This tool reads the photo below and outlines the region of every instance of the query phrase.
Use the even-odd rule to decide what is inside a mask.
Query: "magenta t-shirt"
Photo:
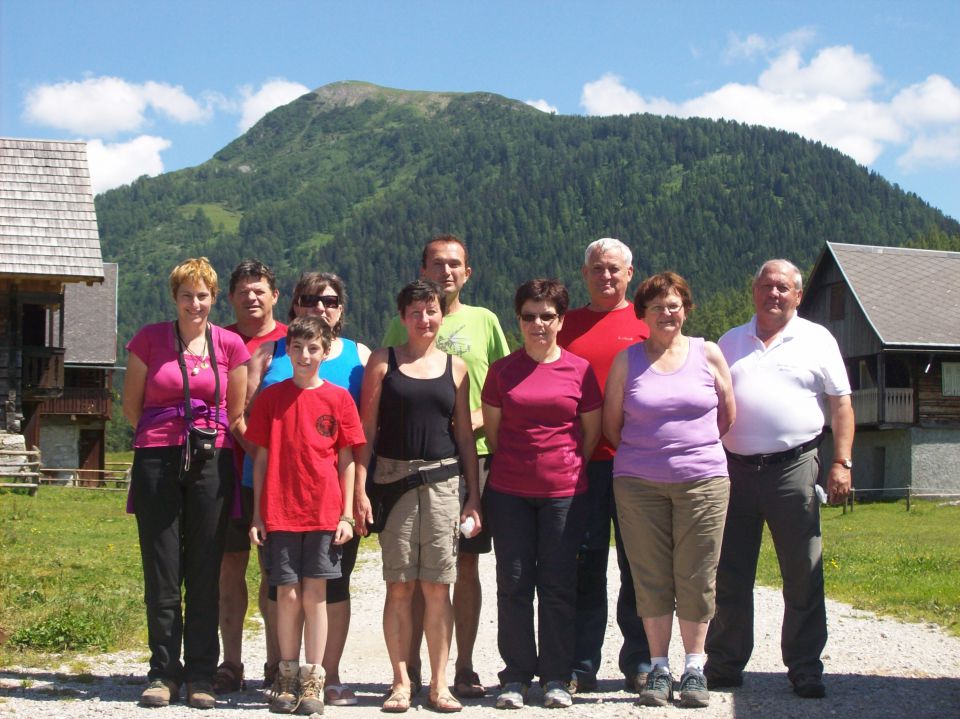
[[[144,326],[127,344],[127,350],[138,357],[147,367],[143,405],[144,414],[151,409],[183,406],[184,399],[182,375],[178,362],[177,342],[172,321]],[[220,378],[221,416],[223,424],[227,424],[226,401],[229,371],[249,360],[250,355],[239,335],[210,324]],[[186,421],[181,417],[176,416],[157,423],[140,422],[134,441],[134,448],[183,445]],[[215,380],[210,362],[194,376],[191,371],[198,360],[188,353],[185,358],[190,386],[191,400],[202,400],[212,409],[215,396]],[[217,442],[218,447],[232,447],[233,443],[227,431],[220,431]],[[197,418],[200,425],[212,425],[212,421]]]
[[[554,363],[537,363],[521,349],[490,365],[482,393],[482,402],[501,409],[501,419],[488,484],[497,491],[518,496],[543,498],[571,496],[586,491],[587,481],[582,451],[582,435],[579,414],[601,408],[602,397],[595,375],[587,361],[565,350]]]

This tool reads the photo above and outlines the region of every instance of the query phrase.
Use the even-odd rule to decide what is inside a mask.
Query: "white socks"
[[[651,662],[654,668],[661,667],[665,669],[668,673],[670,671],[669,666],[669,661],[668,657],[652,657]]]
[[[685,665],[684,672],[695,670],[702,674],[706,659],[706,654],[698,653],[685,654]]]

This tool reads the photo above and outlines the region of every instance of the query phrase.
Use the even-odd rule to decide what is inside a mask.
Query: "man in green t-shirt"
[[[472,274],[467,249],[461,240],[452,234],[434,236],[423,248],[420,277],[439,283],[446,293],[446,310],[436,345],[449,354],[461,357],[467,365],[470,384],[470,408],[480,467],[480,488],[482,492],[489,471],[490,453],[483,430],[480,395],[489,365],[509,353],[506,339],[495,314],[485,308],[466,305],[460,302],[461,291]],[[453,602],[457,653],[454,691],[460,698],[477,698],[485,695],[485,690],[473,668],[473,650],[478,630],[482,596],[478,570],[479,554],[491,552],[492,544],[488,531],[484,528],[476,535],[469,538],[461,537],[458,558],[458,578],[454,588]],[[423,628],[415,626],[408,668],[416,686],[420,671],[420,648]],[[406,329],[395,316],[386,330],[383,346],[395,346],[407,341]],[[414,613],[422,622],[422,612]]]

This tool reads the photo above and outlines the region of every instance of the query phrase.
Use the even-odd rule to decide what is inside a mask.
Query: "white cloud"
[[[769,49],[770,45],[769,40],[758,34],[751,34],[746,37],[741,39],[737,34],[730,33],[727,47],[725,51],[725,55],[728,60],[743,58],[749,59],[764,53]]]
[[[742,38],[734,33],[729,33],[727,45],[723,55],[726,62],[731,62],[743,59],[750,60],[761,58],[769,59],[771,55],[788,50],[801,50],[809,45],[815,38],[816,34],[814,29],[809,27],[802,27],[775,38],[770,38],[754,33]]]
[[[907,124],[913,126],[928,124],[960,122],[960,89],[944,76],[934,74],[928,77],[925,81],[908,87],[898,93],[891,101],[895,114]]]
[[[891,99],[878,96],[885,80],[869,55],[856,53],[850,45],[820,49],[806,65],[798,49],[788,46],[770,59],[755,84],[730,83],[692,99],[676,101],[645,96],[626,86],[621,78],[611,72],[583,86],[581,104],[589,115],[627,114],[644,112],[682,117],[724,118],[791,131],[838,149],[865,165],[872,164],[885,150],[909,144],[909,150],[897,161],[903,166],[916,167],[927,163],[960,163],[960,89],[945,77],[934,75],[901,91]],[[767,51],[774,43],[756,35],[731,45],[740,56]],[[807,34],[801,30],[799,37],[785,36],[776,43],[803,41]]]
[[[250,85],[240,88],[241,97],[241,118],[238,125],[241,132],[245,132],[267,113],[280,106],[286,104],[307,93],[311,90],[300,83],[291,82],[281,78],[268,81],[261,86],[259,90],[254,91]]]
[[[87,152],[93,193],[96,194],[133,181],[143,175],[153,176],[163,173],[164,167],[160,153],[171,146],[171,142],[164,138],[147,135],[142,135],[128,142],[105,144],[100,138],[87,141]]]
[[[900,167],[906,170],[915,170],[921,167],[932,166],[943,166],[960,164],[960,125],[944,132],[932,135],[922,135],[916,138],[906,152],[898,158],[897,163]]]
[[[544,99],[540,99],[536,100],[526,100],[525,103],[543,112],[553,114],[557,114],[558,110],[556,106],[550,104]]]
[[[26,121],[84,135],[114,135],[118,133],[138,131],[148,120],[147,114],[148,108],[179,123],[199,122],[209,119],[211,112],[209,106],[203,107],[189,96],[182,87],[164,83],[150,82],[142,84],[131,83],[117,77],[101,76],[80,81],[41,85],[30,89],[25,100],[24,117]]]
[[[776,58],[758,79],[758,86],[766,91],[807,97],[824,94],[846,99],[860,99],[868,96],[871,89],[883,80],[869,56],[855,53],[851,46],[825,48],[820,51],[807,66],[803,65],[800,53],[794,49],[789,49]]]

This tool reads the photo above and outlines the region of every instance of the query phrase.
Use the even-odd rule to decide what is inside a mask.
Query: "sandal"
[[[220,664],[215,673],[212,680],[212,686],[215,694],[219,695],[231,693],[247,689],[244,679],[244,669],[242,664],[239,665],[229,661],[225,661]]]
[[[486,693],[486,689],[481,683],[478,674],[470,668],[465,667],[458,670],[455,674],[453,692],[456,696],[462,699],[475,699],[484,697]]]
[[[401,713],[405,712],[410,708],[411,700],[410,688],[399,684],[398,686],[392,687],[388,696],[382,706],[382,711],[389,713]]]
[[[337,685],[328,685],[325,689],[325,704],[332,706],[352,706],[358,703],[357,698],[352,690],[347,686],[339,684]]]
[[[427,699],[426,706],[438,713],[453,713],[460,712],[463,708],[460,702],[450,693],[448,689],[444,688],[435,693],[430,692]]]

